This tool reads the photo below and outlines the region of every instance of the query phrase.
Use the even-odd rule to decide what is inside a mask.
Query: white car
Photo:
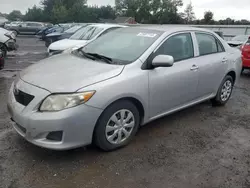
[[[126,26],[119,25],[113,24],[93,24],[83,28],[78,31],[68,39],[61,40],[53,43],[48,47],[48,53],[51,55],[62,53],[65,50],[73,48],[78,48],[82,47],[99,37],[111,31],[119,28],[126,27]]]
[[[6,56],[8,51],[12,51],[17,49],[16,39],[16,35],[13,31],[9,31],[3,28],[0,28],[0,48],[4,56]]]

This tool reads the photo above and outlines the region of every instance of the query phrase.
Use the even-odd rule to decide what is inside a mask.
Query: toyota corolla
[[[103,150],[110,151],[127,145],[136,134],[140,126],[161,117],[207,100],[211,100],[214,105],[225,105],[230,98],[233,88],[241,70],[241,55],[239,50],[229,47],[227,43],[216,34],[211,31],[201,29],[163,26],[138,26],[118,29],[106,34],[84,47],[65,54],[55,55],[27,68],[19,74],[9,90],[8,109],[12,119],[14,128],[20,135],[33,144],[50,149],[61,150],[76,148],[94,143]]]

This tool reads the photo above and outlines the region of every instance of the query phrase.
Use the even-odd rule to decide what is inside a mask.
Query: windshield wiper
[[[96,58],[95,57],[90,55],[86,53],[80,49],[78,49],[77,52],[81,55],[87,58],[92,60],[96,60]]]
[[[101,55],[96,53],[86,53],[86,54],[96,58],[99,59],[103,60],[104,61],[109,64],[112,64],[113,61],[112,58],[104,56],[105,55]]]
[[[113,62],[111,58],[95,53],[87,53],[82,50],[81,49],[81,48],[77,50],[78,52],[79,53],[83,56],[92,60],[98,60],[96,59],[101,60],[102,60],[109,64],[113,64],[111,63]]]

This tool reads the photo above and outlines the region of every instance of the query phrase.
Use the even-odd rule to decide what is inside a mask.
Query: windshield
[[[97,35],[104,29],[97,26],[88,26],[86,27],[85,27],[79,30],[73,35],[70,38],[70,39],[75,40],[90,40],[92,39]]]
[[[69,29],[64,32],[68,33],[74,33],[82,27],[83,26],[74,26]]]
[[[248,40],[249,36],[247,35],[241,35],[237,36],[233,38],[232,37],[232,41],[240,41],[244,42]]]
[[[127,64],[132,62],[139,58],[161,35],[164,32],[154,30],[150,30],[138,28],[121,28],[123,29],[118,29],[108,33],[97,39],[83,48],[81,50],[87,53],[97,54],[111,58],[114,62],[118,62],[122,64]]]

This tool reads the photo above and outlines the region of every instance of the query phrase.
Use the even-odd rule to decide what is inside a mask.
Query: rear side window
[[[168,55],[173,56],[175,62],[187,59],[194,57],[194,53],[193,44],[192,38],[190,33],[181,33],[183,34],[179,34],[172,36],[165,41],[156,52],[155,56],[156,55]]]
[[[200,55],[206,55],[221,52],[225,51],[220,41],[213,36],[213,35],[202,33],[196,33],[196,36],[199,48]]]

